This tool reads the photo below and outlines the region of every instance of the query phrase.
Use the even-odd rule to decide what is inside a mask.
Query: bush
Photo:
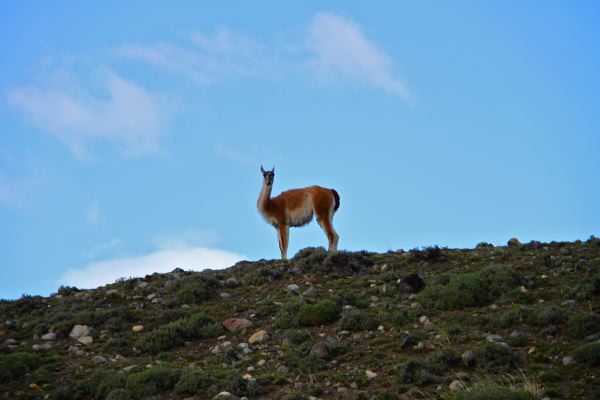
[[[15,352],[15,353],[4,355],[0,355],[0,383],[7,383],[20,378],[29,372],[36,369],[41,365],[41,361],[39,357],[33,354],[25,352]]]
[[[200,391],[204,391],[217,381],[211,376],[201,371],[188,368],[184,370],[175,386],[175,392],[184,395],[191,395],[196,394]]]
[[[425,358],[423,362],[423,366],[432,374],[441,375],[448,371],[452,367],[458,364],[460,360],[460,358],[457,354],[452,351],[448,350],[449,351],[438,351],[433,353]]]
[[[99,384],[94,391],[96,398],[103,398],[107,397],[110,393],[117,389],[124,389],[126,384],[126,379],[124,375],[112,372],[107,372],[101,380]]]
[[[518,275],[513,269],[503,266],[489,266],[480,271],[468,273],[450,273],[442,275],[425,288],[418,296],[418,300],[423,306],[446,310],[487,305],[507,291],[515,287],[519,282]]]
[[[143,336],[138,343],[140,350],[147,353],[156,353],[167,350],[181,345],[187,340],[212,338],[218,336],[223,332],[223,328],[212,318],[201,313],[197,313],[187,318],[181,318],[157,329]]]
[[[302,326],[317,326],[335,321],[339,316],[342,308],[337,304],[329,299],[325,299],[315,304],[303,304],[298,311],[298,323]]]
[[[178,380],[178,372],[163,366],[157,366],[138,373],[134,373],[127,378],[126,388],[132,395],[136,399],[142,399],[148,396],[152,396],[173,388]]]
[[[221,287],[219,280],[214,277],[203,274],[194,274],[183,277],[175,282],[177,282],[173,289],[177,298],[185,303],[194,304],[194,303],[198,304],[211,298],[215,292],[215,288]]]
[[[574,354],[577,361],[581,363],[589,366],[596,367],[600,366],[600,343],[596,342],[594,343],[590,343],[580,346],[576,349]]]
[[[120,388],[122,389],[116,389],[112,391],[107,395],[106,400],[132,400],[133,398],[129,392],[125,389]]]
[[[567,331],[572,338],[581,339],[596,332],[600,331],[600,317],[595,314],[589,314],[577,313],[569,318],[567,322]]]
[[[568,321],[568,316],[566,311],[561,308],[557,306],[551,306],[546,308],[541,312],[538,315],[536,319],[536,324],[540,326],[557,325],[561,325]]]
[[[478,366],[490,372],[507,372],[513,369],[517,366],[519,360],[518,359],[509,347],[488,341],[479,348],[476,360]]]
[[[354,331],[373,330],[377,328],[377,321],[370,315],[366,312],[361,310],[352,310],[347,313],[343,315],[340,324],[341,329],[345,330]]]
[[[534,400],[534,396],[524,390],[492,385],[480,385],[476,387],[468,390],[454,392],[451,397],[452,400]]]
[[[294,328],[298,327],[298,313],[301,307],[306,304],[302,298],[298,297],[287,302],[277,313],[274,320],[273,324],[275,328],[283,329]]]
[[[421,362],[411,359],[395,367],[396,382],[400,385],[406,385],[413,384],[419,386],[423,386],[431,383],[435,383],[439,381],[439,378],[428,371],[426,367]]]

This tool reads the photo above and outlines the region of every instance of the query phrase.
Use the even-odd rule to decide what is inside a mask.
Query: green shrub
[[[173,388],[178,380],[178,375],[177,371],[168,368],[164,366],[158,366],[130,375],[127,379],[126,388],[132,395],[136,399],[142,399],[148,396],[152,396]]]
[[[412,385],[423,386],[432,383],[438,382],[439,378],[434,375],[420,362],[414,359],[410,359],[405,362],[395,367],[396,381],[398,385]]]
[[[595,314],[589,314],[577,313],[569,318],[567,322],[567,331],[572,338],[581,339],[589,335],[600,331],[600,317]]]
[[[30,353],[24,352],[16,352],[11,354],[0,354],[0,383],[6,383],[20,378],[29,372],[39,367],[42,363],[40,357]]]
[[[535,400],[533,396],[525,390],[491,385],[479,385],[472,389],[454,392],[451,396],[451,400]]]
[[[218,336],[223,332],[223,328],[212,318],[201,313],[197,313],[187,318],[181,318],[157,329],[142,336],[138,343],[138,347],[142,352],[151,353],[156,353],[167,350],[181,345],[187,340],[212,338]]]
[[[94,391],[96,398],[104,398],[108,396],[112,392],[116,389],[124,389],[126,384],[126,377],[122,374],[117,373],[113,372],[107,372],[102,379]]]
[[[287,302],[277,313],[274,320],[273,324],[275,328],[282,329],[295,328],[299,326],[298,319],[298,314],[301,307],[306,304],[302,298],[296,297]]]
[[[204,391],[217,381],[211,376],[201,371],[188,368],[184,370],[175,386],[175,392],[184,395],[191,395],[196,394],[200,391]]]
[[[448,371],[451,368],[459,363],[460,357],[454,352],[450,350],[445,351],[437,351],[427,356],[423,361],[423,365],[431,374],[441,375]]]
[[[561,325],[568,321],[568,315],[566,311],[561,308],[557,306],[551,306],[543,309],[538,315],[535,321],[537,325],[541,326],[554,325]]]
[[[129,392],[125,389],[121,388],[119,389],[115,389],[110,392],[106,397],[106,400],[132,400],[133,398]]]
[[[376,395],[371,398],[371,400],[397,400],[398,398],[399,397],[395,395],[390,393],[387,391],[381,391],[383,392],[378,392]]]
[[[173,288],[175,295],[180,301],[191,304],[198,304],[211,298],[215,294],[215,289],[221,287],[219,280],[214,277],[203,274],[192,274],[179,279]]]
[[[487,305],[507,291],[515,287],[519,281],[517,273],[513,269],[503,266],[489,266],[480,271],[467,273],[449,273],[440,276],[425,288],[418,296],[418,300],[423,306],[446,310]]]
[[[341,319],[340,324],[341,329],[345,330],[354,331],[373,330],[377,328],[377,322],[371,315],[364,311],[360,310],[351,310],[343,315]]]
[[[490,372],[506,372],[515,368],[519,361],[517,357],[509,347],[492,342],[486,342],[479,348],[476,360],[478,366]]]
[[[329,299],[325,299],[315,304],[303,304],[298,311],[298,323],[302,326],[315,326],[329,323],[338,319],[342,308],[337,304]]]
[[[581,363],[589,366],[596,367],[600,366],[600,343],[596,342],[594,343],[590,343],[579,346],[575,351],[574,355],[576,360]]]

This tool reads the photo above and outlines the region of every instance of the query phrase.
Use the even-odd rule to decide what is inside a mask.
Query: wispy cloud
[[[266,48],[259,42],[242,33],[237,33],[226,27],[219,27],[213,36],[196,33],[192,34],[189,41],[185,45],[163,42],[158,42],[150,45],[126,44],[117,49],[116,54],[126,58],[137,59],[174,73],[181,74],[198,84],[203,85],[224,82],[233,77],[264,76],[269,68],[269,58],[266,54]]]
[[[391,58],[372,41],[365,37],[360,26],[356,23],[343,17],[328,12],[319,12],[313,18],[308,29],[307,46],[312,55],[308,62],[312,71],[321,79],[329,79],[333,80],[342,79],[359,82],[401,97],[406,100],[410,100],[410,94],[404,82],[395,76],[392,71],[393,65]]]
[[[116,145],[123,155],[131,156],[156,151],[158,147],[158,138],[162,131],[166,117],[159,97],[133,82],[123,78],[106,68],[101,73],[101,85],[105,93],[104,97],[96,95],[75,80],[69,78],[52,82],[52,88],[47,85],[18,87],[10,91],[7,96],[9,103],[21,110],[29,121],[42,130],[51,133],[68,146],[74,155],[81,159],[89,158],[88,146],[94,141],[106,142]]]
[[[171,249],[159,249],[148,254],[131,257],[125,257],[90,263],[80,268],[71,269],[61,276],[59,283],[63,285],[75,286],[79,288],[93,288],[113,282],[120,278],[140,277],[157,272],[164,273],[171,271],[176,268],[181,268],[186,270],[221,269],[231,266],[246,257],[240,254],[212,248],[202,247],[178,247]]]
[[[93,200],[88,206],[85,215],[86,220],[89,224],[93,225],[97,225],[101,223],[102,222],[101,209],[100,202],[97,200]]]

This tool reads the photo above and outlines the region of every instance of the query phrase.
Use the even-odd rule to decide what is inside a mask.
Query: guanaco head
[[[270,186],[273,184],[274,176],[275,175],[274,170],[274,166],[271,171],[265,171],[261,164],[261,171],[263,175],[265,185]]]

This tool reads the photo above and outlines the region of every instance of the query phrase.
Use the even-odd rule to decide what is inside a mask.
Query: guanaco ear
[[[264,176],[266,172],[261,164],[261,172],[263,175]]]
[[[271,172],[274,174],[275,170],[273,165]]]

